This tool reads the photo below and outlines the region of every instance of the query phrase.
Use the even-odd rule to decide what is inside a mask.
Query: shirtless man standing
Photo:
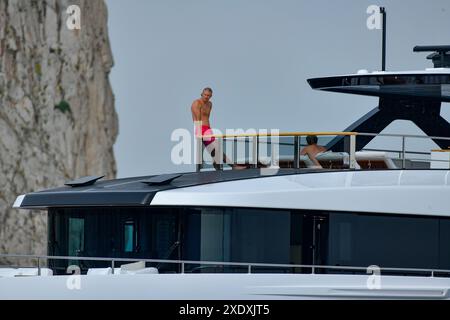
[[[308,155],[308,156],[314,164],[314,166],[318,168],[322,168],[322,167],[316,157],[318,154],[326,151],[326,148],[317,144],[318,140],[317,136],[313,135],[311,135],[306,137],[306,140],[308,144],[308,146],[304,147],[300,153],[300,155]]]
[[[209,119],[212,108],[212,104],[210,100],[212,96],[212,88],[206,88],[202,90],[201,99],[197,99],[192,103],[191,110],[195,128],[195,136],[204,135],[212,135],[213,133],[211,129]],[[213,137],[211,138],[205,138],[203,141],[206,147],[216,139]]]
[[[191,110],[195,128],[195,136],[213,135],[209,120],[212,108],[212,104],[210,100],[213,92],[211,88],[208,87],[203,89],[200,99],[197,99],[192,103]],[[242,166],[231,164],[231,161],[223,154],[223,161],[230,164],[233,169],[243,169],[247,167]],[[216,140],[213,136],[210,138],[203,138],[203,142],[206,148],[207,147]],[[214,158],[214,148],[210,151],[213,158]],[[217,166],[215,163],[214,166],[217,170]]]

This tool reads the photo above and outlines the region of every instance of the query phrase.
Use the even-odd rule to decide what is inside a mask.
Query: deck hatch
[[[98,180],[104,177],[104,175],[100,176],[87,176],[70,181],[65,183],[65,185],[73,187],[78,187],[91,185],[95,183]]]
[[[168,184],[170,183],[177,178],[183,175],[181,174],[165,174],[161,175],[155,176],[154,177],[144,180],[140,181],[143,183],[150,185],[159,185]]]

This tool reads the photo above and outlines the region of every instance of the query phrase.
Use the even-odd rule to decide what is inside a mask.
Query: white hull
[[[68,276],[28,277],[0,278],[0,299],[147,299],[170,300],[228,300],[323,299],[449,299],[450,278],[415,277],[399,276],[384,276],[380,278],[379,286],[374,289],[369,289],[368,282],[370,278],[364,275],[322,275],[300,274],[145,274],[141,275],[96,275]]]

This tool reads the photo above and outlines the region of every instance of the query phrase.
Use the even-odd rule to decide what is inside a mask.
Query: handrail
[[[197,152],[195,157],[196,171],[199,172],[203,166],[203,145],[202,140],[205,138],[217,138],[216,152],[213,160],[219,169],[223,169],[223,163],[222,152],[225,141],[229,138],[233,138],[236,144],[238,138],[251,138],[252,145],[251,156],[251,164],[254,168],[258,168],[260,137],[293,137],[294,141],[293,145],[294,149],[294,168],[300,168],[299,154],[300,141],[300,137],[312,135],[321,136],[338,136],[349,137],[348,151],[349,155],[349,163],[348,167],[355,170],[358,166],[356,159],[356,138],[359,136],[384,137],[392,137],[401,138],[401,150],[395,151],[399,156],[402,161],[401,168],[406,170],[406,154],[420,154],[427,155],[432,153],[411,152],[406,150],[406,138],[423,139],[448,140],[450,146],[450,137],[442,137],[421,135],[399,134],[390,134],[355,132],[266,132],[262,133],[249,133],[227,134],[219,134],[201,135],[197,136],[196,143]],[[271,141],[272,151],[271,162],[276,168],[278,161],[278,147],[282,144],[277,141],[275,142]],[[436,160],[436,162],[447,162],[440,160]]]
[[[195,154],[196,171],[199,172],[203,166],[203,147],[202,140],[206,138],[215,138],[218,140],[215,151],[214,162],[217,165],[219,169],[223,169],[223,160],[222,156],[223,144],[223,140],[230,138],[236,139],[240,137],[247,137],[252,138],[253,142],[252,152],[251,150],[253,167],[258,168],[258,150],[259,138],[272,136],[281,137],[294,137],[295,142],[294,143],[295,150],[298,151],[299,137],[311,135],[322,136],[348,136],[350,139],[350,154],[349,167],[354,170],[356,167],[355,153],[357,132],[282,132],[270,133],[264,132],[266,133],[254,133],[230,134],[200,135],[196,136],[196,156]],[[295,154],[295,168],[299,168],[299,158],[296,151]],[[272,160],[274,160],[275,149],[272,149]]]
[[[280,132],[276,133],[251,133],[245,134],[247,133],[237,134],[224,134],[202,135],[196,138],[227,138],[248,137],[257,137],[280,136],[280,137],[287,136],[293,136],[291,137],[312,135],[321,136],[354,136],[359,134],[356,132]]]
[[[369,148],[365,148],[360,151],[369,151],[380,152],[399,153],[401,156],[402,150],[383,149],[375,149]],[[430,152],[413,151],[409,151],[405,150],[405,154],[424,155],[429,155],[432,153]]]
[[[321,269],[366,271],[368,271],[369,267],[345,266],[317,265],[289,264],[255,263],[233,262],[211,261],[177,260],[155,259],[133,258],[120,258],[116,257],[112,258],[104,257],[91,257],[69,256],[30,255],[16,254],[0,254],[0,258],[18,258],[37,259],[38,263],[38,274],[40,274],[40,270],[42,267],[40,263],[41,260],[75,260],[98,261],[104,261],[111,262],[112,268],[114,268],[114,263],[119,261],[126,262],[139,262],[141,261],[151,263],[163,263],[182,264],[181,273],[184,273],[185,268],[185,264],[194,264],[220,266],[237,266],[246,267],[246,268],[250,274],[253,267],[286,268],[292,268]],[[432,277],[437,273],[446,273],[450,274],[450,270],[444,269],[405,268],[379,267],[380,272],[386,271],[427,273]]]
[[[386,137],[394,137],[419,138],[430,139],[449,140],[450,142],[450,137],[432,136],[422,135],[400,134],[373,133],[359,132],[277,132],[279,133],[256,133],[228,134],[223,134],[201,135],[197,136],[197,138],[222,138],[245,137],[268,136],[293,136],[291,137],[300,136],[306,136],[310,135],[323,136],[363,136]]]
[[[372,133],[366,133],[358,132],[357,135],[364,136],[372,136],[379,137],[377,136],[384,137],[397,137],[402,138],[400,137],[411,138],[418,138],[429,139],[450,140],[450,137],[431,136],[423,135],[400,134],[384,134],[378,133],[380,134]]]

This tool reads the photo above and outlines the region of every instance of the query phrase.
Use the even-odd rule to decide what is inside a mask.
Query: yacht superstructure
[[[450,101],[450,71],[447,59],[450,47],[440,46],[426,49],[436,50],[443,67],[419,72],[360,72],[356,74],[307,80],[312,88],[328,91],[379,96],[380,105],[342,133],[321,132],[316,135],[336,137],[327,144],[330,152],[317,157],[323,168],[309,168],[308,159],[299,155],[303,137],[312,133],[299,132],[278,134],[289,139],[288,146],[292,152],[274,159],[273,153],[266,162],[259,158],[259,134],[253,135],[252,157],[247,170],[204,171],[200,165],[197,172],[106,180],[100,176],[86,177],[69,182],[63,187],[18,196],[14,208],[48,210],[48,256],[28,256],[0,255],[12,259],[31,258],[37,261],[37,267],[23,271],[16,268],[0,269],[1,298],[236,299],[391,298],[448,299],[450,286],[450,209],[447,198],[450,193],[450,124],[440,116],[441,103]],[[379,133],[394,119],[411,119],[429,136],[384,135]],[[367,145],[375,137],[397,138],[402,144],[398,150],[368,150]],[[432,139],[440,149],[411,151],[406,143],[415,139]],[[72,276],[66,273],[80,270],[80,288],[69,286]],[[239,137],[217,136],[218,143]]]

